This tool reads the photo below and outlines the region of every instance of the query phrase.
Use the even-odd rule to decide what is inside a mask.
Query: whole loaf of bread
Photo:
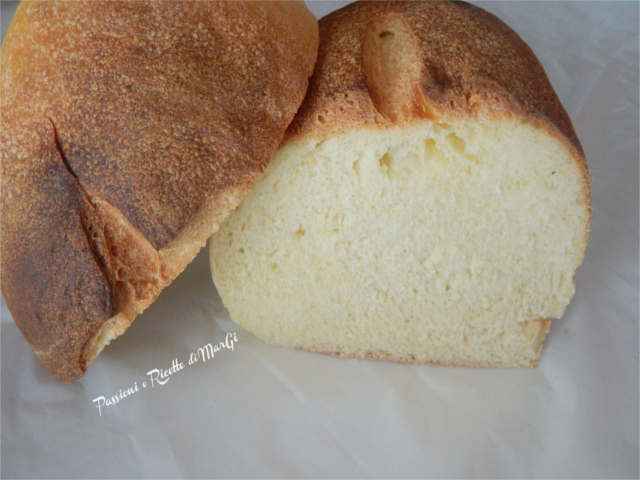
[[[0,154],[2,163],[1,268],[2,291],[12,316],[42,364],[63,381],[79,377],[104,346],[125,329],[189,263],[226,216],[238,205],[275,151],[304,96],[317,54],[318,24],[302,2],[122,1],[22,2],[4,41],[1,54]]]

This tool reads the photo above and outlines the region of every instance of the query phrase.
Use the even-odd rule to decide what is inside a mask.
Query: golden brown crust
[[[582,154],[582,150],[569,118],[548,80],[543,68],[531,50],[517,34],[495,16],[479,8],[463,2],[433,1],[354,2],[320,20],[320,44],[315,71],[305,100],[288,132],[289,138],[305,135],[323,136],[353,127],[372,126],[382,127],[427,117],[515,114],[531,121],[540,122],[559,132]],[[394,82],[400,80],[404,88],[405,98],[395,96]],[[385,111],[398,111],[407,106],[402,116],[387,115]],[[390,76],[384,73],[381,63],[387,63]],[[395,53],[386,51],[387,43]]]
[[[246,181],[264,168],[303,97],[315,54],[314,20],[302,5],[295,3],[251,2],[115,2],[25,2],[19,7],[3,47],[3,107],[14,122],[29,118],[53,118],[69,165],[85,187],[114,205],[158,249],[171,242],[209,195]]]
[[[237,204],[270,159],[303,98],[314,63],[318,41],[316,21],[301,2],[287,2],[78,1],[72,2],[22,2],[4,41],[0,59],[2,190],[2,287],[10,312],[46,367],[67,381],[82,375],[95,337],[110,318],[135,318],[187,264],[218,225]],[[205,213],[213,219],[207,224]]]

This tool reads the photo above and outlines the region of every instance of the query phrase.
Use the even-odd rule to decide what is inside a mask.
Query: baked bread
[[[318,61],[306,99],[288,131],[288,138],[252,191],[209,242],[213,279],[232,319],[266,342],[340,356],[473,367],[535,367],[552,319],[561,317],[574,292],[574,275],[585,254],[590,224],[590,181],[584,154],[568,117],[536,57],[520,37],[493,15],[462,2],[376,2],[352,4],[321,19]]]
[[[12,316],[44,366],[62,380],[75,380],[108,342],[123,332],[192,259],[223,220],[239,203],[272,157],[304,96],[317,54],[317,22],[302,2],[62,1],[56,2],[22,2],[4,41],[0,61],[2,189],[1,288]]]

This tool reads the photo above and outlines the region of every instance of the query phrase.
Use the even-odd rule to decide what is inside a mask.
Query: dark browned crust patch
[[[53,129],[49,121],[42,120],[11,136],[6,129],[1,134],[2,173],[0,178],[2,194],[1,234],[0,252],[2,257],[1,282],[4,296],[14,319],[42,363],[60,378],[69,379],[81,374],[86,367],[81,360],[85,343],[115,311],[111,285],[105,277],[84,229],[82,215],[85,200],[76,179],[66,168],[57,148]]]

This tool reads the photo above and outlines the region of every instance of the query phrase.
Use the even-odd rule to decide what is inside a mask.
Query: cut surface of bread
[[[427,75],[419,62],[440,46],[414,27],[428,22],[436,13],[450,22],[449,29],[476,22],[498,22],[495,18],[460,5],[355,4],[322,20],[319,61],[308,95],[286,142],[247,198],[210,240],[210,257],[213,279],[232,320],[269,343],[342,356],[475,367],[531,367],[537,364],[551,320],[562,316],[574,293],[574,275],[584,256],[590,219],[589,183],[582,154],[553,122],[542,122],[497,89],[493,97],[482,90],[480,76],[464,79],[442,95],[477,97],[480,103],[463,110],[439,102],[419,80]],[[450,67],[433,64],[443,78],[460,78],[461,65]],[[523,48],[509,36],[498,44],[512,56]],[[400,43],[369,49],[367,35]],[[530,74],[545,75],[536,62]]]
[[[588,210],[584,207],[582,182],[578,167],[561,143],[527,124],[510,121],[487,122],[477,121],[442,126],[427,121],[395,129],[353,131],[321,141],[292,141],[280,151],[264,178],[211,241],[211,261],[215,282],[232,317],[245,328],[268,342],[323,352],[430,362],[446,365],[529,366],[536,362],[549,324],[544,320],[561,317],[574,292],[573,275],[582,258]]]
[[[43,365],[63,381],[77,379],[108,342],[122,333],[195,256],[226,216],[236,207],[272,157],[305,94],[316,56],[318,39],[317,22],[302,2],[253,2],[53,1],[21,3],[3,42],[0,60],[0,156],[2,161],[0,270],[3,294],[13,318]]]

